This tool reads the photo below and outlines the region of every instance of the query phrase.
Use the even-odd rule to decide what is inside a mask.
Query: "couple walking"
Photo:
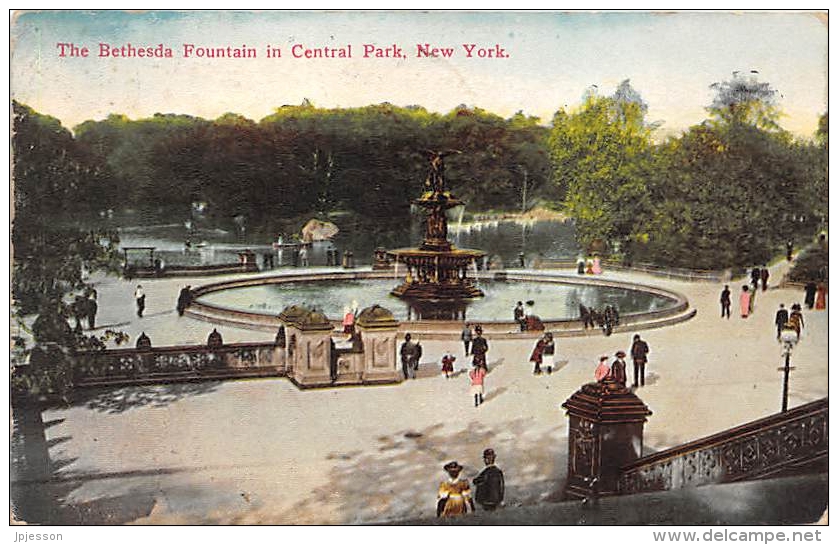
[[[484,468],[473,480],[476,490],[474,499],[471,496],[471,487],[467,479],[460,478],[463,467],[455,461],[450,462],[442,467],[450,477],[440,484],[438,491],[436,512],[438,517],[453,517],[466,514],[470,508],[472,512],[476,511],[474,500],[486,511],[493,511],[502,504],[505,492],[505,486],[503,473],[495,464],[496,456],[493,449],[489,448],[483,451]]]

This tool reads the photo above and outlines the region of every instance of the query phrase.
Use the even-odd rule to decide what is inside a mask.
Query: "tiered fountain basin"
[[[538,332],[521,332],[511,316],[516,301],[534,300],[533,313],[541,317],[547,330],[558,336],[602,335],[599,329],[584,331],[578,313],[579,303],[601,309],[607,304],[615,304],[620,310],[620,326],[614,331],[658,328],[687,320],[696,314],[684,295],[658,287],[544,271],[478,272],[476,283],[486,296],[469,302],[466,311],[466,322],[481,325],[487,338],[517,338],[538,336]],[[345,308],[355,302],[362,308],[376,303],[391,310],[400,324],[399,329],[420,334],[424,338],[450,339],[461,332],[464,320],[408,320],[408,303],[388,293],[403,280],[386,271],[354,270],[332,270],[282,273],[237,279],[204,285],[194,289],[194,301],[187,311],[190,317],[224,325],[275,332],[281,323],[277,315],[290,304],[304,305],[324,312],[338,329]]]

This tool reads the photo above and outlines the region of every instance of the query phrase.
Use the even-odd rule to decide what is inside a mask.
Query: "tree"
[[[553,164],[554,182],[565,195],[565,207],[576,223],[577,237],[585,248],[595,241],[627,243],[631,237],[637,220],[647,215],[649,207],[646,179],[652,158],[652,127],[644,119],[645,105],[625,81],[613,97],[604,97],[589,93],[578,111],[569,113],[562,109],[554,115],[553,126],[548,143]]]

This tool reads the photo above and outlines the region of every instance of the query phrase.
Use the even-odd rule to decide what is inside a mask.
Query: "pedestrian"
[[[742,285],[742,291],[740,295],[740,313],[742,318],[746,318],[749,316],[751,308],[751,294],[747,285]]]
[[[441,362],[442,372],[444,376],[448,379],[454,371],[453,365],[456,358],[450,352],[446,352],[442,357]]]
[[[470,386],[470,395],[473,395],[475,407],[477,407],[483,403],[484,389],[484,383],[487,372],[484,367],[475,364],[469,372]]]
[[[474,503],[471,497],[471,491],[468,481],[458,478],[463,468],[458,462],[452,461],[442,467],[450,477],[441,483],[440,482],[437,499],[437,517],[454,517],[463,515],[467,513],[469,506],[473,513],[475,510]]]
[[[192,286],[188,285],[181,289],[179,294],[176,306],[177,311],[179,316],[183,316],[186,308],[190,305],[192,301],[191,287]]]
[[[594,255],[592,265],[592,273],[597,275],[602,274],[601,262],[599,257],[598,255]]]
[[[615,323],[614,310],[611,305],[606,305],[606,306],[603,312],[603,330],[605,335],[609,336],[612,334]]]
[[[594,321],[590,310],[585,305],[580,303],[579,306],[580,318],[583,323],[583,326],[586,331],[589,327],[594,329]]]
[[[610,376],[610,368],[607,363],[608,357],[609,356],[605,355],[600,357],[599,363],[595,371],[595,380],[598,382],[602,382]]]
[[[411,333],[406,333],[404,339],[404,341],[400,348],[400,355],[403,373],[405,379],[415,378],[415,373],[414,360],[416,357],[416,349],[417,345],[411,341]]]
[[[793,242],[792,240],[788,240],[786,244],[786,258],[788,262],[792,261],[793,251]]]
[[[818,282],[816,290],[816,299],[814,308],[817,310],[824,310],[826,307],[826,300],[827,288],[825,282]]]
[[[806,304],[807,308],[811,310],[815,304],[815,300],[817,288],[816,284],[811,281],[806,283],[805,288],[805,296],[804,303]]]
[[[770,275],[768,268],[764,265],[760,272],[760,276],[762,291],[766,291],[767,289],[768,280]]]
[[[615,354],[616,358],[612,364],[610,374],[610,378],[622,386],[625,387],[627,381],[626,366],[624,359],[627,354],[623,351],[619,351]]]
[[[577,274],[582,275],[586,274],[585,273],[585,260],[581,257],[580,257],[577,262]]]
[[[96,316],[98,309],[98,305],[95,298],[91,297],[85,299],[86,312],[86,317],[88,322],[88,326],[91,330],[95,328],[95,324]]]
[[[801,306],[798,304],[793,304],[788,323],[791,328],[796,332],[797,339],[799,340],[801,331],[805,326],[801,309]]]
[[[351,335],[353,333],[354,329],[355,314],[349,306],[345,306],[344,309],[344,316],[342,322],[343,329],[343,333]]]
[[[635,334],[633,338],[633,343],[630,351],[632,356],[633,362],[634,380],[633,387],[638,388],[638,377],[640,386],[645,386],[645,366],[648,361],[649,348],[647,343],[641,339],[640,334]]]
[[[731,302],[729,286],[725,285],[720,297],[721,309],[721,317],[730,319],[730,312]]]
[[[761,276],[761,269],[758,267],[753,267],[751,273],[751,283],[753,287],[754,292],[758,287]]]
[[[300,266],[305,267],[309,267],[308,250],[306,246],[302,246],[299,252]]]
[[[470,324],[466,323],[461,333],[461,339],[463,343],[464,347],[464,352],[465,356],[469,356],[469,351],[473,336]]]
[[[136,304],[137,310],[137,316],[142,318],[145,307],[146,294],[145,295],[141,285],[138,285],[134,292],[134,296]]]
[[[518,323],[521,331],[525,331],[526,329],[525,311],[523,307],[523,301],[518,301],[513,311],[513,315],[514,321]]]
[[[593,266],[593,262],[589,256],[586,262],[586,267],[585,274],[594,274]]]
[[[471,352],[473,359],[472,364],[483,367],[486,371],[488,370],[486,358],[486,355],[489,350],[488,342],[482,335],[482,327],[478,324],[475,328],[475,336],[472,341]]]
[[[555,346],[554,343],[552,333],[547,332],[537,342],[531,354],[530,361],[534,363],[533,374],[538,375],[542,373],[541,366],[543,364],[552,368],[554,361]]]
[[[525,268],[525,254],[522,252],[521,251],[518,255],[518,257],[520,268]]]
[[[789,314],[787,309],[785,309],[784,304],[781,303],[777,312],[775,316],[775,322],[777,334],[777,339],[780,339],[782,329],[786,327],[786,325],[789,320]]]
[[[211,349],[215,349],[219,348],[223,346],[223,339],[220,333],[214,328],[212,332],[208,335],[207,346]]]
[[[483,458],[485,466],[478,475],[474,478],[473,483],[475,487],[475,498],[484,511],[493,511],[501,505],[503,501],[505,493],[505,489],[504,476],[502,470],[495,465],[496,456],[493,449],[488,448],[483,451]]]

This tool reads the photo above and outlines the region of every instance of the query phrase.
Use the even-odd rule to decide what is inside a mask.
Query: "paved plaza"
[[[449,349],[458,356],[456,370],[466,365],[460,341],[425,341],[420,378],[398,385],[300,391],[284,378],[123,388],[94,392],[70,407],[19,417],[20,435],[13,449],[40,449],[49,455],[43,464],[12,471],[12,498],[31,512],[56,508],[56,521],[165,524],[242,523],[249,524],[362,523],[434,517],[436,487],[445,476],[441,465],[457,459],[471,478],[480,470],[482,449],[493,447],[507,479],[506,509],[558,499],[566,474],[567,420],[560,405],[585,382],[591,381],[599,356],[630,348],[633,331],[556,340],[559,369],[551,375],[534,376],[528,359],[533,339],[493,341],[490,345],[486,403],[475,409],[464,371],[447,380],[438,373],[440,356]],[[605,271],[601,278],[659,286],[686,295],[697,316],[674,326],[640,332],[651,348],[646,386],[636,392],[653,412],[645,428],[644,450],[660,450],[780,411],[783,349],[775,340],[774,315],[779,303],[803,303],[803,289],[770,289],[757,295],[754,314],[745,320],[736,315],[740,282],[729,283],[735,300],[731,319],[719,318],[720,284],[680,282],[642,274]],[[148,297],[145,317],[136,317],[132,296],[136,283],[110,277],[96,279],[99,301],[98,325],[136,335],[145,331],[155,346],[204,343],[214,325],[174,313],[178,289],[220,279],[168,279],[140,281]],[[828,350],[827,311],[804,311],[805,329],[793,353],[789,406],[793,407],[828,395]],[[269,341],[274,337],[263,331],[218,327],[226,342]],[[778,282],[789,265],[785,261],[771,267],[771,279]]]

